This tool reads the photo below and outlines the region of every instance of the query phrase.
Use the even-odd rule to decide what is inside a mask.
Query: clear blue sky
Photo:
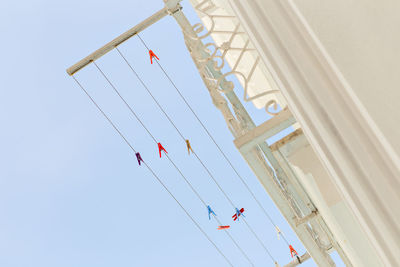
[[[50,1],[3,1],[0,7],[1,50],[0,79],[1,84],[0,95],[0,267],[140,266],[226,266],[225,262],[177,205],[144,167],[138,167],[134,155],[68,75],[65,69],[100,46],[162,8],[162,0],[140,1]],[[135,37],[121,46],[122,50],[185,135],[190,138],[192,145],[236,204],[246,209],[246,218],[282,266],[291,260],[288,248],[282,240],[277,240],[275,231],[230,169],[157,67],[149,64],[147,52]],[[110,77],[158,140],[162,142],[172,158],[206,201],[211,204],[221,220],[232,226],[231,233],[257,266],[272,266],[271,261],[243,224],[231,222],[232,209],[193,156],[188,156],[184,144],[118,55],[115,50],[97,62]],[[214,107],[185,47],[181,32],[171,17],[167,17],[144,32],[142,36],[161,59],[162,63],[216,139],[224,149],[264,206],[301,255],[304,249],[231,142],[233,138],[218,110]],[[207,212],[166,159],[159,159],[155,144],[119,100],[92,64],[76,75],[121,129],[133,145],[228,257],[238,266],[249,266],[222,231],[217,231],[215,222],[207,220]],[[268,118],[265,112],[256,110],[249,103],[248,107],[259,124]],[[184,2],[184,11],[193,21],[197,20],[189,4]],[[316,266],[311,261],[302,266]]]

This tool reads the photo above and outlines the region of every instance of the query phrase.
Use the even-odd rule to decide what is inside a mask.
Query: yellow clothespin
[[[189,156],[190,155],[190,151],[192,151],[193,154],[193,150],[188,139],[186,139],[186,143],[188,151]]]

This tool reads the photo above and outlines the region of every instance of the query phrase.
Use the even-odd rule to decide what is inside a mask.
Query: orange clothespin
[[[193,150],[190,143],[188,139],[186,139],[186,143],[188,151],[189,156],[190,155],[190,151],[192,151],[193,154]]]
[[[151,64],[153,64],[153,60],[152,60],[154,56],[158,61],[159,59],[156,55],[152,50],[149,50],[149,52]]]
[[[161,151],[165,151],[163,152],[168,153],[161,144],[162,143],[158,143],[159,155],[161,159]]]

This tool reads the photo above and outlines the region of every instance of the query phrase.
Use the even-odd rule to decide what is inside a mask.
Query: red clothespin
[[[217,230],[229,229],[231,227],[229,225],[225,226],[222,225],[218,227]]]
[[[295,257],[296,257],[299,263],[301,263],[301,261],[299,257],[297,252],[296,251],[292,246],[293,245],[289,245],[289,247],[292,258]]]
[[[245,217],[243,214],[244,210],[244,208],[241,208],[240,210],[236,208],[235,209],[236,212],[232,217],[234,221],[239,220],[239,216],[243,215],[242,216]]]
[[[162,143],[158,143],[159,155],[161,159],[161,151],[165,151],[163,152],[168,153],[161,144]]]
[[[153,60],[152,60],[154,56],[158,61],[159,59],[156,55],[152,50],[149,50],[149,52],[151,64],[153,64]]]

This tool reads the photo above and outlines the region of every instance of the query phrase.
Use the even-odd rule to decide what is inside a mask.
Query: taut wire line
[[[234,266],[225,255],[211,239],[201,227],[189,213],[183,206],[179,201],[167,187],[161,180],[158,176],[151,168],[147,163],[143,161],[143,162],[146,167],[152,174],[156,179],[168,193],[175,201],[195,225],[202,233],[214,247],[217,251],[225,260],[229,265],[233,267]],[[73,78],[78,85],[96,107],[116,131],[133,152],[136,153],[136,151],[130,143],[122,133],[105,113],[101,108],[91,96],[78,80],[72,75]]]
[[[140,118],[133,109],[127,102],[120,93],[119,91],[102,70],[97,64],[96,62],[93,62],[95,66],[108,83],[123,102],[129,110],[131,113],[141,125],[150,136],[157,145],[158,141],[157,140],[154,136],[150,131],[145,125]],[[190,182],[167,153],[165,155],[184,180],[188,186],[189,186],[192,191],[198,198],[201,201],[205,208],[207,208],[207,204]],[[248,256],[234,239],[231,235],[227,230],[224,230],[235,245],[241,252],[243,255],[252,266],[254,266],[254,265]],[[222,225],[218,218],[214,216],[217,221],[220,225]],[[118,48],[117,49],[119,52]]]
[[[186,139],[178,128],[169,116],[156,99],[142,79],[134,69],[133,67],[122,53],[117,47],[116,49],[121,56],[134,74],[155,102],[159,108],[166,117],[171,124],[176,130],[180,136],[183,139],[184,143]],[[219,184],[215,178],[203,162],[199,157],[193,149],[193,153],[198,160],[219,189],[234,209],[237,207],[234,204],[231,199]],[[266,247],[258,236],[245,219],[243,219],[246,225],[269,256],[275,263],[276,261],[270,252]],[[140,123],[144,125],[132,109],[129,104],[125,101],[121,95],[115,87],[109,80],[97,65],[96,66],[119,96]],[[156,139],[153,137],[154,141],[157,143]],[[144,126],[145,130],[147,128]],[[172,162],[173,166],[175,164]],[[184,177],[182,173],[182,177]],[[193,190],[192,186],[190,186]],[[198,195],[198,193],[195,194]]]
[[[205,125],[196,113],[183,95],[178,88],[161,64],[160,64],[158,60],[155,60],[156,63],[162,71],[179,95],[194,116],[217,148],[227,162],[250,194],[257,204],[261,209],[272,225],[277,228],[276,224],[258,199],[252,191],[248,185],[243,178],[236,169],[225,153],[212,136]],[[145,42],[138,33],[137,35],[138,37],[147,50],[149,50],[149,48]],[[281,235],[286,244],[289,246],[289,242],[287,240],[284,235]]]

